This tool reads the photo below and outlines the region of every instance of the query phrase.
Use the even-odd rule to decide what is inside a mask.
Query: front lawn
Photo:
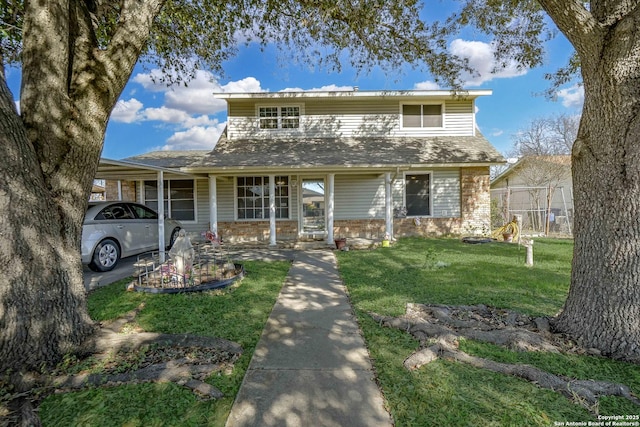
[[[51,395],[40,405],[40,415],[44,426],[223,426],[225,422],[252,355],[290,266],[288,262],[243,262],[247,274],[238,287],[214,292],[172,295],[125,292],[126,280],[97,290],[88,296],[89,311],[94,320],[101,321],[117,318],[145,301],[145,307],[136,318],[137,324],[147,332],[184,333],[224,338],[239,343],[245,352],[236,363],[232,372],[216,374],[207,381],[224,393],[225,397],[219,401],[199,399],[192,391],[172,383],[128,385],[94,388],[78,392]]]
[[[384,394],[397,427],[406,426],[547,426],[562,422],[597,421],[587,410],[552,391],[543,390],[523,380],[474,368],[463,364],[438,360],[412,372],[403,368],[403,361],[417,349],[419,343],[405,332],[381,327],[370,318],[369,312],[394,316],[403,314],[407,303],[462,305],[482,304],[520,311],[532,315],[554,315],[560,310],[568,292],[573,244],[570,240],[536,240],[534,246],[535,265],[531,268],[524,265],[525,249],[515,244],[496,243],[471,245],[452,239],[428,239],[412,238],[400,240],[395,246],[371,251],[338,252],[339,267],[364,334]],[[594,379],[625,383],[636,393],[640,393],[640,368],[636,365],[618,362],[599,357],[540,353],[518,353],[487,344],[465,340],[460,348],[470,354],[502,362],[530,364],[553,373],[581,379]],[[621,398],[602,398],[600,407],[593,409],[603,415],[638,415],[640,408]]]

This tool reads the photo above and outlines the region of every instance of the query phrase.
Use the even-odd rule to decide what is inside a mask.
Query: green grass
[[[554,392],[543,390],[523,380],[456,363],[439,360],[412,372],[404,369],[403,362],[419,345],[405,332],[381,327],[366,314],[371,311],[387,315],[401,315],[407,302],[434,304],[483,304],[516,310],[533,315],[554,315],[560,310],[568,292],[573,244],[570,240],[536,240],[534,246],[535,266],[530,268],[524,265],[525,249],[517,246],[497,243],[477,245],[469,245],[453,239],[411,239],[401,239],[394,247],[368,251],[338,252],[339,266],[367,342],[382,389],[397,427],[406,426],[548,426],[558,422],[596,420],[588,411]],[[626,383],[636,394],[640,393],[640,370],[638,366],[597,357],[540,353],[520,353],[483,343],[463,341],[460,348],[472,354],[502,362],[530,364],[554,373],[580,379],[595,379]],[[602,398],[599,410],[602,415],[630,415],[640,413],[639,408],[620,398]]]
[[[394,247],[368,251],[337,252],[341,272],[360,322],[382,388],[396,426],[553,426],[555,422],[595,421],[589,412],[556,393],[541,389],[523,380],[441,360],[411,372],[404,369],[403,362],[419,345],[405,332],[381,327],[368,316],[369,311],[387,315],[402,315],[406,303],[483,304],[512,309],[535,315],[554,315],[560,310],[568,291],[573,242],[566,240],[535,240],[535,267],[524,267],[525,248],[507,244],[468,245],[453,239],[401,239]],[[208,380],[228,396],[219,401],[201,401],[190,391],[173,384],[145,384],[93,389],[49,396],[39,408],[44,426],[222,426],[225,422],[259,337],[289,268],[289,263],[246,262],[247,276],[237,289],[216,293],[173,295],[154,295],[125,292],[123,282],[99,289],[87,299],[91,315],[96,320],[114,319],[146,301],[146,306],[136,319],[144,330],[168,333],[190,333],[223,337],[240,343],[246,349],[230,375],[216,374]],[[518,353],[484,343],[463,340],[460,347],[469,353],[501,362],[530,364],[557,374],[583,379],[598,379],[625,383],[640,395],[640,370],[637,366],[597,357],[538,353]],[[619,398],[602,398],[599,410],[602,415],[631,415],[640,413],[638,408]]]
[[[230,374],[215,374],[207,380],[224,393],[226,397],[218,401],[204,401],[197,398],[191,391],[171,383],[130,385],[90,389],[77,392],[53,395],[45,399],[39,409],[43,426],[222,426],[225,422],[255,347],[280,290],[290,266],[288,262],[245,262],[246,276],[238,287],[222,291],[192,294],[160,295],[126,292],[124,281],[94,291],[88,298],[89,311],[93,319],[100,321],[116,318],[145,302],[145,307],[135,320],[145,331],[169,333],[186,333],[224,338],[240,343],[245,351]]]

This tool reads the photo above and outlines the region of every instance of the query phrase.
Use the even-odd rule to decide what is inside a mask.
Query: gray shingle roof
[[[201,160],[189,166],[195,168],[218,167],[313,167],[342,166],[361,167],[429,164],[454,164],[503,163],[505,158],[478,132],[475,136],[402,137],[348,138],[243,139],[229,140],[223,134],[213,151],[202,157]]]
[[[195,162],[199,162],[203,157],[211,152],[207,150],[197,150],[171,151],[165,150],[167,151],[155,151],[123,159],[125,161],[164,168],[180,168],[188,166]]]

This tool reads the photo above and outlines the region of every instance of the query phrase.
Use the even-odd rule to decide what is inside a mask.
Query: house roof
[[[150,153],[121,160],[117,160],[101,158],[95,176],[96,179],[114,179],[114,180],[131,178],[142,179],[140,178],[150,179],[154,178],[160,172],[178,175],[190,176],[191,175],[180,171],[182,167],[192,162],[196,158],[202,157],[208,151],[192,152],[182,152],[160,151]],[[181,156],[180,153],[190,153]]]
[[[213,151],[204,156],[201,160],[190,165],[187,169],[192,170],[211,168],[233,169],[266,167],[267,168],[321,168],[326,167],[369,168],[374,167],[462,165],[503,163],[505,158],[478,132],[475,136],[400,137],[332,138],[247,139],[236,139],[230,140],[223,134]]]
[[[531,162],[538,161],[538,162],[553,163],[562,166],[566,166],[569,170],[571,167],[571,155],[528,155],[522,157],[510,166],[499,175],[491,181],[491,185],[495,185],[508,178],[513,174]]]
[[[127,158],[124,161],[162,168],[181,168],[186,167],[200,160],[211,151],[207,150],[194,150],[174,151],[165,150],[161,151],[155,151]]]

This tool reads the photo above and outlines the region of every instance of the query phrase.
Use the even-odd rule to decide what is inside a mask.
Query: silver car
[[[82,263],[88,265],[93,271],[108,271],[113,269],[120,258],[158,249],[158,214],[153,210],[141,204],[130,202],[114,201],[116,202],[90,202],[84,219],[81,246]],[[171,247],[182,227],[179,222],[171,219],[164,219],[165,239],[167,246]]]

